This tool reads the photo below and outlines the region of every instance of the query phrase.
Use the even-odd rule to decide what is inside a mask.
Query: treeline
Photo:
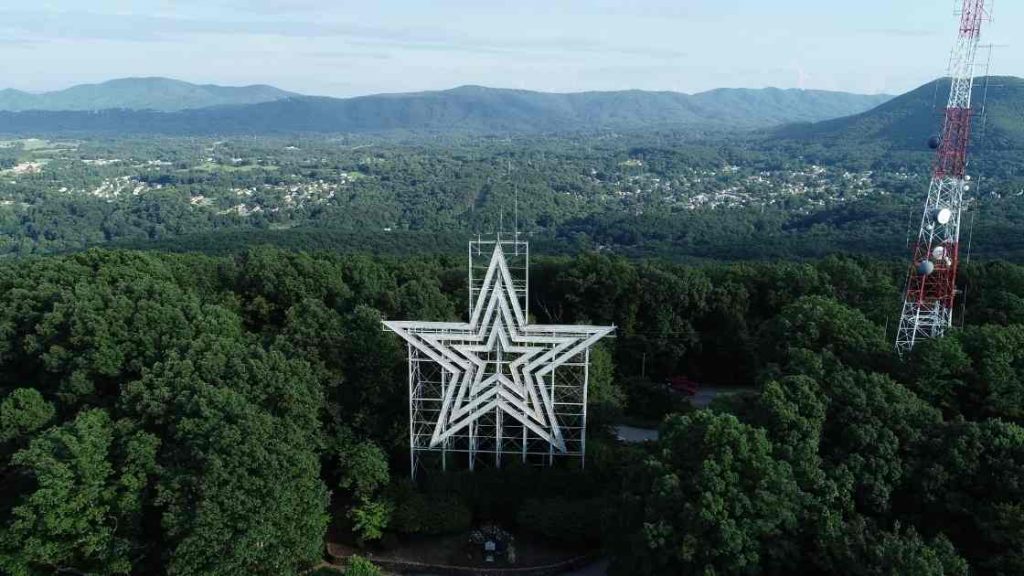
[[[406,370],[401,343],[380,329],[380,318],[460,319],[467,298],[463,256],[384,257],[298,253],[255,247],[237,256],[216,257],[101,250],[0,263],[0,455],[2,463],[0,567],[11,574],[294,574],[320,560],[328,524],[366,546],[391,546],[407,535],[456,532],[488,519],[574,547],[605,546],[617,574],[955,574],[1012,575],[1024,570],[1024,429],[1024,268],[1002,262],[967,266],[963,277],[969,305],[965,327],[899,361],[890,351],[903,269],[885,262],[835,256],[812,262],[685,266],[589,253],[570,258],[538,258],[531,271],[531,313],[538,322],[592,322],[618,325],[617,338],[594,353],[587,469],[518,469],[472,474],[428,475],[419,486],[407,483]],[[692,411],[660,383],[672,376],[755,390],[721,398],[708,410]],[[608,422],[663,420],[661,440],[652,447],[619,447],[604,430]]]

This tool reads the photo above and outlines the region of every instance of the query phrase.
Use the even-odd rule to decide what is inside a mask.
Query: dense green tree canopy
[[[132,430],[128,422],[112,422],[107,413],[99,408],[81,412],[72,422],[48,430],[12,458],[11,463],[31,476],[35,487],[28,492],[23,502],[13,509],[10,522],[0,532],[0,566],[14,575],[52,574],[71,570],[100,574],[128,574],[145,546],[140,536],[145,490],[155,472],[159,440],[151,434]]]
[[[1014,264],[967,266],[965,276],[972,294],[964,325],[901,360],[891,354],[886,326],[898,301],[902,270],[885,262],[839,256],[797,263],[708,263],[690,266],[589,252],[575,257],[536,257],[531,272],[531,314],[537,322],[608,322],[617,324],[617,337],[592,351],[588,456],[585,470],[520,468],[432,475],[417,484],[407,483],[407,375],[403,347],[380,326],[381,318],[459,319],[468,297],[461,258],[304,253],[257,247],[229,257],[100,250],[0,262],[0,567],[14,574],[48,574],[58,570],[105,574],[296,574],[321,560],[325,537],[350,533],[368,546],[390,546],[398,536],[459,533],[486,519],[574,548],[604,544],[618,573],[791,574],[1010,576],[1020,572],[1022,545],[1022,328],[1008,303],[1024,295]],[[662,421],[662,438],[650,446],[618,446],[604,428],[605,424]],[[664,382],[679,375],[722,393],[707,409],[694,409]],[[573,523],[579,533],[559,534],[549,527]]]
[[[780,548],[775,539],[797,521],[797,487],[789,465],[773,458],[771,444],[763,431],[743,424],[732,416],[698,412],[690,415],[668,419],[663,426],[658,454],[652,457],[627,485],[632,486],[623,507],[631,533],[625,540],[613,572],[624,574],[754,574],[765,558],[777,554]]]

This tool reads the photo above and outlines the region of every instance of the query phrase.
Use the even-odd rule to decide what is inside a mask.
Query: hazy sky
[[[800,87],[863,92],[902,92],[943,74],[955,33],[954,0],[211,0],[199,1],[41,0],[18,2],[0,1],[0,86],[39,91],[127,76],[167,76],[195,82],[229,84],[265,83],[300,92],[339,96],[446,88],[467,84],[555,91],[638,89],[694,92],[719,87]],[[986,25],[983,43],[994,43],[991,73],[1024,76],[1024,46],[1011,40],[1024,22],[1024,0],[995,0],[994,21]]]

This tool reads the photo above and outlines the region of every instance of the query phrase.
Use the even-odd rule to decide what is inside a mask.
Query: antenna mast
[[[959,237],[964,192],[968,190],[966,168],[972,116],[971,99],[975,68],[975,60],[982,22],[988,19],[985,0],[963,0],[957,40],[950,57],[949,70],[951,85],[940,138],[929,142],[936,150],[930,184],[907,280],[903,306],[895,346],[900,355],[912,349],[918,339],[941,337],[952,322],[956,289],[955,285],[959,254]]]

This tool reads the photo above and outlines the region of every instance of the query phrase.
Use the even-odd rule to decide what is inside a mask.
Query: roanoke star
[[[469,323],[400,321],[384,321],[385,325],[445,370],[452,384],[445,389],[440,412],[430,442],[430,447],[437,446],[484,415],[499,410],[517,421],[548,442],[559,452],[565,452],[566,448],[554,410],[554,400],[545,376],[585,350],[612,331],[615,327],[529,324],[520,304],[500,243],[496,244]]]

